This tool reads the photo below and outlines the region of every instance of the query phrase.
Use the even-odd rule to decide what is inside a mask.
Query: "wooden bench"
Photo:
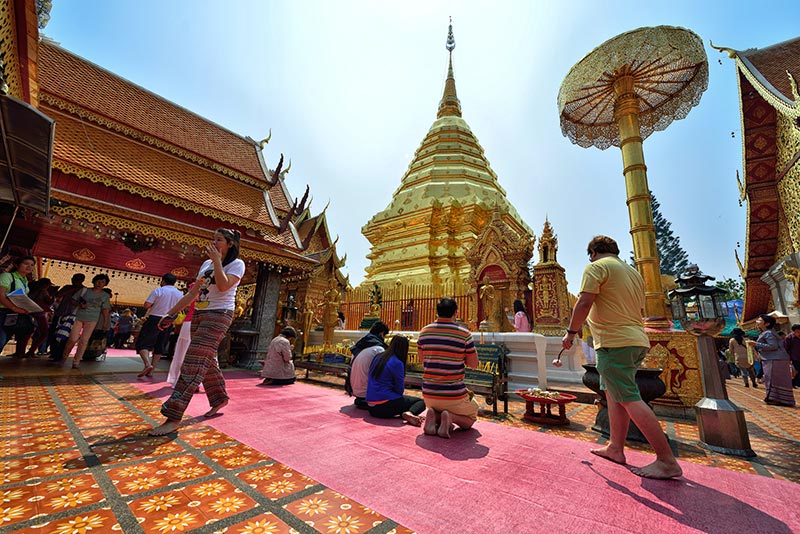
[[[294,360],[294,365],[296,369],[305,369],[306,373],[305,378],[308,379],[309,375],[309,371],[313,371],[318,372],[335,375],[343,378],[346,377],[349,366],[347,363],[337,363],[303,359],[299,360]]]
[[[476,344],[480,365],[478,369],[466,369],[465,382],[466,387],[477,395],[485,395],[485,402],[492,407],[494,416],[498,415],[498,401],[502,400],[504,404],[504,413],[508,414],[508,374],[507,355],[509,351],[504,344],[494,345]],[[405,382],[406,386],[422,387],[422,373],[418,371],[410,371],[406,373]]]
[[[467,369],[465,379],[466,387],[476,394],[485,396],[485,402],[493,407],[493,415],[498,415],[497,405],[501,399],[504,403],[503,413],[508,414],[508,369],[507,360],[508,348],[503,344],[476,344],[480,365],[478,369]],[[325,373],[345,378],[349,365],[343,362],[339,363],[302,359],[295,359],[294,364],[296,369],[306,369],[306,380],[310,371]],[[419,388],[422,384],[422,371],[407,371],[405,378],[405,385]]]

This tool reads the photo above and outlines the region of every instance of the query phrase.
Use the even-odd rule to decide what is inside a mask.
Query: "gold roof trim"
[[[123,191],[129,192],[145,198],[150,198],[168,205],[179,207],[187,211],[210,216],[216,219],[228,222],[265,233],[273,228],[260,224],[248,219],[238,217],[204,206],[199,205],[189,200],[174,197],[106,175],[85,169],[75,165],[58,160],[53,160],[53,168],[75,177],[97,183]]]
[[[712,48],[725,53],[734,60],[737,68],[745,77],[756,90],[760,96],[779,112],[792,118],[796,118],[800,117],[800,101],[792,102],[772,85],[749,60],[739,51],[729,48],[716,46],[711,43]],[[795,83],[793,77],[786,71],[791,83]]]
[[[87,221],[92,224],[101,224],[123,230],[130,231],[178,242],[203,248],[208,244],[208,236],[199,237],[175,230],[175,228],[164,228],[140,221],[115,216],[76,206],[55,206],[50,209],[56,214],[62,217],[70,217]],[[315,265],[309,260],[289,258],[264,251],[260,251],[246,246],[253,242],[243,241],[240,253],[243,258],[266,262],[278,265],[297,268],[301,270],[310,270]]]
[[[205,168],[210,169],[243,182],[263,189],[268,185],[265,180],[260,180],[236,171],[181,148],[154,137],[144,134],[138,130],[96,114],[70,102],[61,99],[41,90],[40,95],[40,102],[54,106],[61,110],[81,118],[110,129],[147,144],[164,150],[175,155],[195,163]]]

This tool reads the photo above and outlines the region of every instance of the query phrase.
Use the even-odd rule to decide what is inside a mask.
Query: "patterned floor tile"
[[[364,532],[384,522],[387,518],[365,506],[359,505],[343,495],[328,489],[326,489],[283,506],[289,511],[310,526],[321,532],[335,532],[356,534]]]
[[[91,512],[81,513],[62,519],[46,521],[35,526],[15,531],[15,534],[86,534],[98,532],[122,532],[116,518],[110,508],[102,508]]]
[[[207,429],[183,433],[181,436],[183,440],[195,447],[200,448],[210,447],[231,442],[231,438],[228,436],[212,428],[205,428]]]
[[[200,478],[212,474],[213,470],[191,455],[186,454],[178,456],[165,458],[107,470],[109,476],[121,495],[127,496],[168,486],[172,484],[182,484],[190,480]]]
[[[130,501],[128,505],[136,516],[145,532],[164,532],[185,531],[218,521],[241,512],[256,508],[260,505],[223,478],[157,494]]]
[[[102,464],[110,464],[130,461],[135,460],[146,460],[154,457],[167,455],[182,452],[183,448],[178,444],[173,442],[167,437],[150,437],[152,438],[132,441],[122,441],[92,446],[92,450]]]
[[[83,436],[90,445],[110,442],[125,439],[143,439],[147,437],[147,433],[153,426],[145,422],[140,424],[129,424],[110,427],[101,427],[82,430]]]
[[[230,469],[234,469],[252,465],[259,462],[272,460],[269,457],[241,443],[235,443],[235,444],[204,451],[204,454],[224,467]]]
[[[216,531],[223,532],[227,534],[295,534],[297,531],[270,512],[268,512],[233,525],[224,530]]]
[[[314,480],[280,463],[274,463],[268,466],[264,466],[238,473],[237,477],[261,493],[273,500],[281,499],[297,492],[318,485]]]
[[[71,434],[67,432],[58,432],[60,433],[39,434],[28,436],[0,440],[0,457],[22,455],[30,453],[38,453],[55,450],[73,448],[77,447],[75,441]]]

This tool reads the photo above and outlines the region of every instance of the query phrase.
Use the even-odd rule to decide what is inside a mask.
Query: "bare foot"
[[[682,470],[677,461],[667,462],[657,460],[643,467],[634,467],[630,468],[631,472],[643,478],[660,479],[669,479],[679,477],[682,475]]]
[[[159,426],[154,428],[148,432],[148,435],[153,436],[160,436],[168,434],[176,431],[180,424],[180,420],[167,419],[164,423]]]
[[[216,406],[212,407],[209,411],[204,414],[204,417],[208,418],[216,416],[220,410],[226,406],[227,406],[229,400],[225,400]]]
[[[450,439],[450,433],[452,426],[452,420],[451,415],[447,410],[441,412],[441,422],[437,432],[438,436],[446,439]]]
[[[152,366],[148,365],[138,374],[137,373],[137,377],[143,377],[147,375],[152,372],[153,368]]]
[[[402,415],[402,419],[411,425],[419,428],[422,424],[423,418],[410,412],[404,412]]]
[[[426,412],[425,417],[424,430],[424,434],[429,435],[436,435],[437,433],[436,416],[435,411],[430,407]]]
[[[611,446],[607,446],[599,449],[593,449],[589,451],[595,455],[621,465],[626,465],[626,460],[624,452],[618,452],[609,450]]]

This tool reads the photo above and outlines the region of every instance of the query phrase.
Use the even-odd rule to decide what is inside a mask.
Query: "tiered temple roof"
[[[800,78],[800,37],[760,49],[749,49],[744,51],[722,48],[736,62],[741,101],[744,179],[741,187],[741,200],[747,199],[747,236],[744,263],[739,266],[745,284],[743,319],[748,320],[774,309],[770,287],[761,279],[777,261],[800,249],[800,189],[797,185],[800,180],[800,98],[796,84]]]
[[[315,262],[303,256],[303,246],[292,224],[279,224],[290,214],[291,198],[284,181],[285,171],[278,177],[265,164],[258,142],[234,133],[148,91],[72,53],[46,39],[40,42],[38,57],[39,106],[57,121],[54,150],[52,198],[57,202],[54,221],[37,246],[36,255],[56,258],[75,254],[73,250],[54,251],[61,242],[68,248],[76,245],[71,235],[57,236],[59,221],[79,220],[104,237],[116,227],[115,237],[124,232],[150,237],[166,251],[144,250],[133,253],[115,240],[113,244],[86,247],[107,267],[130,271],[132,264],[144,273],[168,272],[174,263],[185,263],[188,273],[202,258],[202,245],[209,231],[222,225],[237,228],[242,232],[242,257],[247,261],[259,261],[292,269],[309,270]],[[176,250],[181,261],[175,262]]]

